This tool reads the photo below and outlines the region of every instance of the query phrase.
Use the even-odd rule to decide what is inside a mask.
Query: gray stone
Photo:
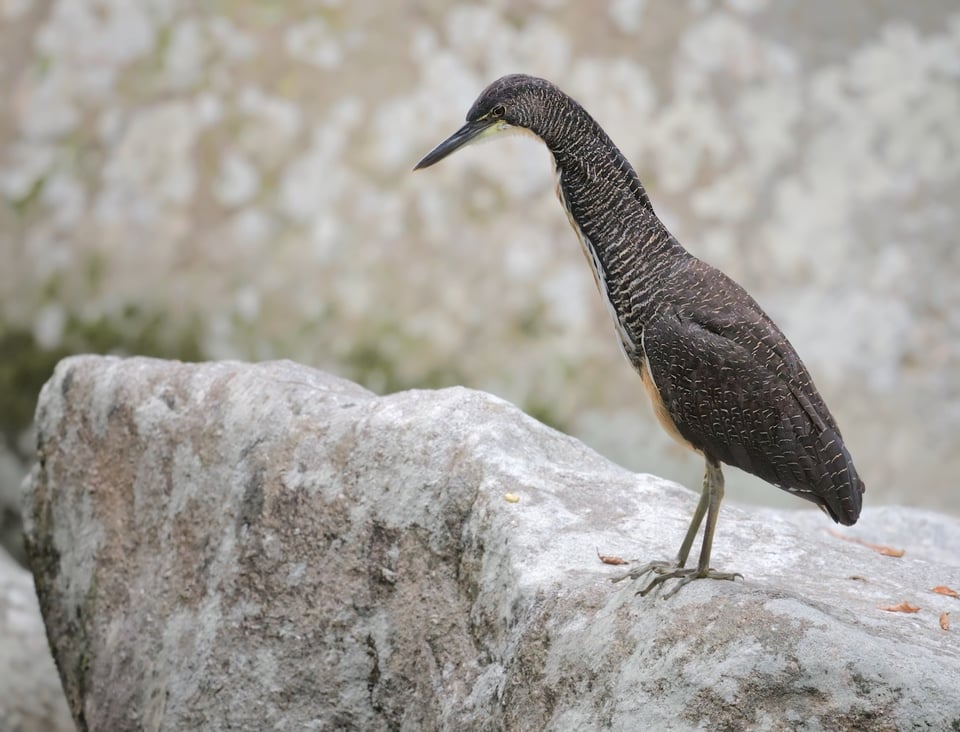
[[[941,630],[939,613],[960,610],[960,601],[931,591],[938,584],[960,588],[959,523],[946,517],[898,508],[869,509],[849,536],[902,544],[903,558],[887,557],[831,534],[829,520],[814,511],[747,510],[725,504],[714,549],[714,566],[744,573],[742,582],[695,581],[671,598],[635,596],[636,585],[610,583],[624,568],[601,563],[596,553],[648,558],[673,556],[695,503],[695,493],[656,477],[626,472],[571,438],[544,426],[498,398],[461,388],[377,396],[349,382],[290,362],[186,364],[139,359],[76,357],[63,361],[42,392],[37,414],[39,460],[24,494],[26,541],[47,627],[75,716],[83,729],[721,729],[947,729],[960,725],[960,646],[956,630]],[[913,614],[884,611],[906,600],[921,609]]]
[[[50,651],[31,575],[19,565],[0,546],[0,729],[4,732],[69,732],[76,731]]]

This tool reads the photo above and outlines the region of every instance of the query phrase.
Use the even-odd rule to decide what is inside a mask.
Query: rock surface
[[[71,732],[76,731],[50,651],[31,576],[0,547],[0,732]]]
[[[77,357],[63,361],[42,394],[37,413],[39,459],[23,496],[28,550],[47,629],[80,729],[695,729],[949,729],[960,724],[960,643],[957,630],[941,630],[939,613],[952,611],[960,622],[960,601],[930,591],[937,585],[960,586],[960,524],[944,516],[892,508],[868,510],[852,534],[878,543],[903,542],[905,557],[890,558],[830,534],[828,520],[813,511],[723,509],[714,554],[715,567],[743,572],[743,582],[695,582],[670,599],[634,596],[635,586],[608,582],[624,568],[601,563],[595,553],[661,558],[674,554],[697,497],[676,484],[619,469],[571,438],[545,427],[497,397],[460,388],[377,396],[351,383],[289,362],[187,364],[139,359]],[[882,611],[906,600],[921,609],[913,614]]]

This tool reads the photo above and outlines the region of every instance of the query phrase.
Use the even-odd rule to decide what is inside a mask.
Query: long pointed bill
[[[486,132],[491,131],[497,120],[481,119],[472,122],[468,122],[457,131],[441,143],[429,153],[415,166],[414,171],[428,167],[438,162],[460,148],[475,140]]]

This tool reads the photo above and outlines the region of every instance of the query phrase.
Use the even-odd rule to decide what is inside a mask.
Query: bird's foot
[[[648,563],[614,579],[615,583],[624,579],[637,579],[651,572],[656,575],[647,585],[636,593],[641,596],[645,596],[668,580],[677,579],[677,584],[666,593],[662,598],[667,599],[675,594],[684,586],[694,580],[700,579],[734,580],[743,576],[739,573],[719,572],[712,569],[686,568],[678,566],[676,562],[666,561],[661,560]]]
[[[675,561],[661,560],[657,560],[632,569],[628,572],[611,580],[616,583],[628,579],[635,580],[651,572],[655,572],[659,574],[677,569],[678,565]]]

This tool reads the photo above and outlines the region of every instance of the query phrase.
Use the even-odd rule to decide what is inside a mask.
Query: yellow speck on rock
[[[503,496],[505,500],[510,503],[518,503],[520,500],[520,495],[513,493],[507,493]]]

